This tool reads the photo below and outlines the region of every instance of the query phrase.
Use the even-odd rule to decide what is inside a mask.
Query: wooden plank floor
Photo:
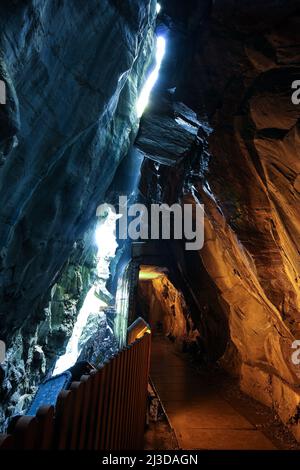
[[[171,342],[161,336],[153,337],[151,364],[151,377],[165,409],[171,424],[174,429],[180,448],[187,450],[270,450],[276,449],[269,439],[243,416],[232,407],[222,396],[222,392],[214,377],[198,375],[183,355],[176,352]]]

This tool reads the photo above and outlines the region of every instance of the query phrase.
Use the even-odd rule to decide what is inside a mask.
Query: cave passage
[[[171,426],[174,431],[180,448],[187,450],[197,449],[202,450],[276,450],[274,443],[257,428],[255,414],[247,413],[245,408],[241,405],[237,410],[233,399],[225,395],[227,376],[225,372],[211,364],[210,367],[200,368],[194,364],[191,354],[183,353],[196,339],[197,332],[188,331],[186,319],[188,308],[182,293],[178,291],[168,277],[168,269],[164,267],[145,265],[140,268],[138,294],[138,308],[144,312],[152,330],[152,345],[150,377],[163,406]]]

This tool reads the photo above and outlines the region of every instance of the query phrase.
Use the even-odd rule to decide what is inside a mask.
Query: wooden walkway
[[[171,342],[163,337],[157,336],[152,340],[151,377],[176,435],[180,448],[187,450],[275,450],[276,448],[269,439],[243,416],[232,407],[222,396],[222,391],[213,376],[205,376],[198,375],[183,355],[176,353]]]

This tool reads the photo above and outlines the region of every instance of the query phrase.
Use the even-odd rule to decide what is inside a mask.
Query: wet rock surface
[[[70,334],[89,281],[90,266],[86,269],[82,258],[89,249],[93,253],[93,243],[86,241],[86,234],[95,227],[96,207],[104,201],[105,193],[139,128],[135,104],[152,58],[154,42],[155,2],[150,0],[102,1],[73,1],[57,2],[38,0],[34,2],[2,2],[0,7],[1,37],[1,53],[0,78],[5,80],[7,89],[7,106],[0,113],[1,134],[0,148],[0,336],[8,346],[5,383],[1,390],[2,413],[10,414],[21,396],[32,393],[35,386],[63,349]],[[74,245],[85,245],[78,253],[78,265],[71,260],[78,252]]]
[[[90,237],[86,237],[85,244],[78,245],[63,270],[62,274],[51,290],[51,295],[47,307],[43,310],[35,323],[33,322],[14,336],[10,346],[7,351],[6,360],[3,365],[3,379],[1,383],[1,419],[4,428],[9,417],[17,413],[21,414],[28,406],[42,379],[50,373],[59,355],[63,354],[77,317],[86,295],[96,276],[96,257],[95,249],[90,249]]]
[[[200,123],[198,134],[200,142],[193,154],[187,151],[188,170],[178,160],[172,170],[161,164],[155,167],[149,162],[145,164],[141,184],[142,195],[168,203],[178,201],[193,204],[205,203],[205,246],[198,254],[184,253],[177,245],[172,250],[184,278],[188,279],[192,297],[202,296],[201,304],[194,310],[193,319],[205,344],[216,359],[223,354],[223,365],[238,377],[243,391],[274,409],[299,440],[300,366],[292,362],[293,341],[299,338],[299,214],[298,169],[300,108],[292,103],[292,83],[300,74],[299,7],[296,1],[282,2],[254,2],[250,4],[240,1],[221,0],[216,2],[187,2],[184,8],[177,2],[165,1],[163,21],[170,27],[169,44],[170,49],[158,90],[163,114],[165,110],[163,98],[167,90],[176,86],[172,101],[184,103],[195,112]],[[228,324],[229,331],[227,345],[220,333],[220,326]],[[199,288],[204,281],[209,288],[205,303],[205,292]],[[177,47],[176,36],[182,39],[181,47]],[[214,352],[214,344],[220,344],[224,345]],[[159,126],[157,118],[154,128],[154,135]],[[147,124],[151,122],[152,117],[144,117]],[[156,107],[153,116],[159,114]],[[155,155],[155,149],[151,149],[151,155]],[[207,282],[207,274],[212,283]]]
[[[297,412],[299,401],[299,365],[292,364],[293,341],[299,337],[299,256],[298,250],[299,228],[299,195],[295,189],[298,168],[300,108],[292,104],[292,83],[299,74],[299,31],[300,17],[296,2],[273,2],[248,9],[242,2],[233,10],[233,2],[218,2],[199,38],[193,58],[194,68],[191,77],[201,76],[201,84],[190,81],[189,91],[199,90],[194,104],[199,110],[204,103],[214,130],[209,139],[210,160],[205,177],[211,190],[211,195],[201,181],[196,184],[199,196],[206,206],[206,244],[200,254],[205,267],[216,284],[220,296],[229,306],[228,316],[231,337],[237,349],[242,365],[240,372],[242,389],[275,409],[283,421],[290,426],[295,435],[299,440],[299,423],[291,419]],[[206,97],[216,95],[216,105]],[[270,13],[265,21],[265,8]],[[232,21],[226,21],[232,13]],[[257,20],[260,14],[263,20]]]
[[[82,350],[77,361],[87,361],[98,367],[99,367],[116,354],[118,350],[118,343],[114,335],[112,327],[114,321],[115,313],[112,308],[106,308],[103,312],[94,314],[92,313],[89,317],[86,325],[79,340],[79,348]]]
[[[179,165],[191,150],[197,140],[197,136],[199,125],[196,114],[182,103],[173,102],[170,94],[164,99],[163,106],[161,103],[152,106],[151,112],[148,112],[142,120],[138,136],[136,140],[135,144],[145,158],[151,159],[155,162],[169,166]],[[156,112],[155,108],[159,108]]]

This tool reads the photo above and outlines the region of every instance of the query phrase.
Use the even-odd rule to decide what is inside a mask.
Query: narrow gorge
[[[244,395],[268,408],[296,443],[300,443],[300,170],[300,100],[294,99],[300,86],[300,4],[295,0],[185,0],[87,0],[2,0],[0,7],[0,81],[5,84],[6,102],[0,105],[0,336],[6,347],[6,356],[0,367],[0,423],[3,434],[14,416],[26,413],[41,383],[79,363],[102,366],[126,345],[127,329],[140,316],[150,325],[153,337],[163,337],[179,357],[183,353],[200,371],[227,374]],[[204,242],[201,249],[186,249],[188,236],[151,239],[123,237],[116,228],[120,216],[113,213],[114,206],[122,213],[121,198],[150,210],[153,205],[183,207],[204,208]],[[155,355],[153,376],[159,375]]]

